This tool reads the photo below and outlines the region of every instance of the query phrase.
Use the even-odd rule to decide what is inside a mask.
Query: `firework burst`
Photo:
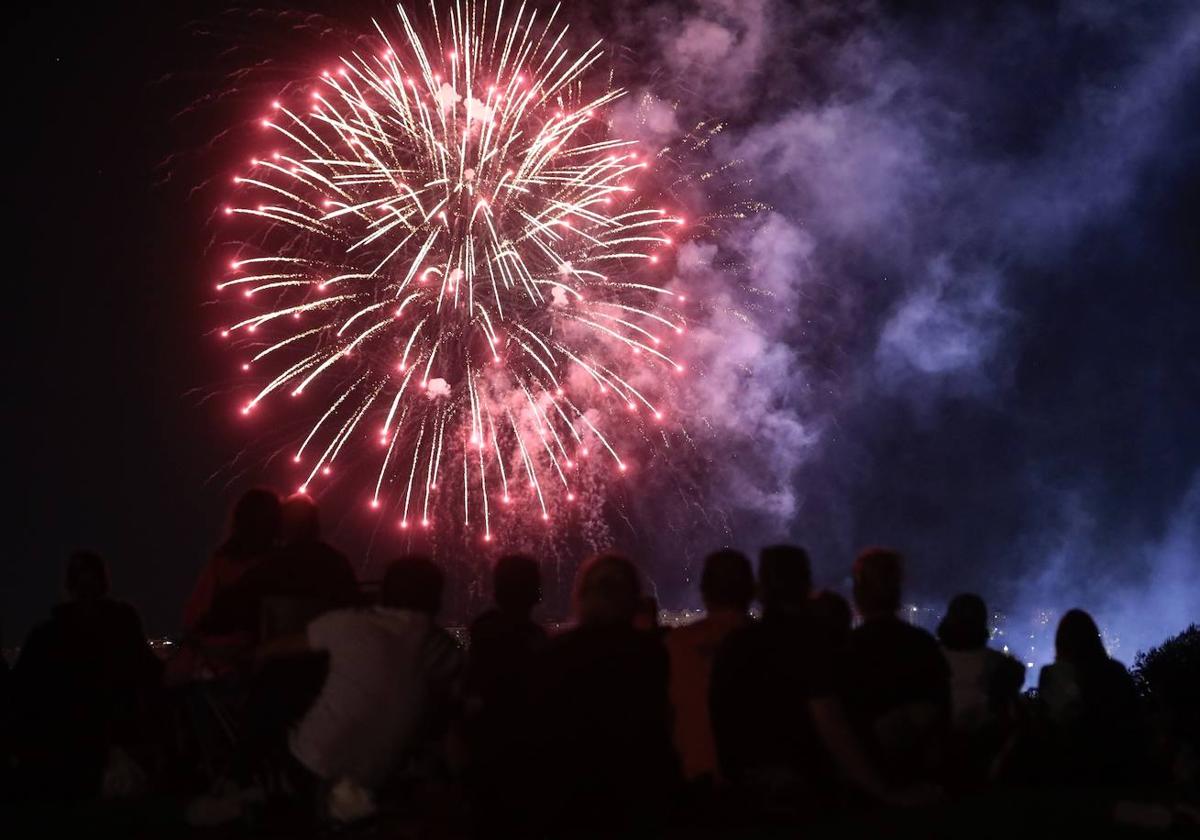
[[[685,329],[678,294],[666,287],[663,273],[684,218],[638,190],[654,157],[609,132],[605,113],[624,92],[610,85],[601,42],[575,53],[567,45],[568,27],[524,4],[515,9],[464,0],[422,22],[399,5],[396,34],[376,24],[377,50],[350,52],[312,78],[301,96],[280,97],[260,123],[271,143],[234,178],[238,195],[223,210],[238,226],[239,247],[218,287],[248,310],[220,332],[242,352],[243,367],[259,384],[240,409],[249,416],[266,400],[293,401],[314,390],[321,402],[286,407],[311,413],[312,426],[292,450],[303,491],[331,472],[339,456],[367,444],[377,451],[367,503],[394,516],[400,529],[430,525],[435,510],[456,511],[463,524],[490,540],[498,509],[548,520],[558,505],[575,501],[575,479],[586,464],[618,475],[631,469],[620,443],[629,427],[664,420],[665,378],[684,371],[670,346]]]

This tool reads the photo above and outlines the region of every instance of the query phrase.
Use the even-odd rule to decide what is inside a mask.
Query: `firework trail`
[[[238,195],[224,210],[237,227],[240,245],[218,287],[250,310],[220,332],[244,354],[243,367],[261,386],[240,408],[249,416],[267,399],[288,401],[316,390],[321,403],[285,407],[316,419],[293,453],[304,491],[364,442],[378,452],[368,503],[381,512],[393,511],[399,528],[429,527],[435,510],[450,512],[464,527],[490,541],[498,510],[550,520],[555,506],[575,501],[575,480],[585,465],[621,474],[631,466],[620,445],[622,430],[663,420],[666,378],[684,371],[669,341],[685,332],[679,294],[666,287],[663,273],[684,218],[639,193],[639,177],[653,160],[633,142],[609,136],[605,112],[624,92],[609,85],[600,41],[577,54],[564,45],[568,27],[533,8],[464,0],[421,21],[398,6],[399,32],[390,34],[377,24],[378,50],[354,50],[315,76],[302,96],[280,97],[260,123],[272,142],[234,179]]]

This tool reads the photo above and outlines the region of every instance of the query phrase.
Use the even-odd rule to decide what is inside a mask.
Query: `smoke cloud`
[[[1200,163],[1195,103],[1200,92],[1200,10],[1182,1],[1138,11],[1108,3],[957,3],[934,15],[919,4],[694,0],[616,11],[630,49],[657,56],[642,92],[628,98],[613,119],[619,128],[660,146],[702,118],[728,118],[728,127],[710,148],[715,165],[732,162],[748,193],[772,208],[680,249],[673,288],[697,302],[686,346],[690,373],[681,404],[702,469],[673,489],[689,500],[657,562],[659,586],[689,598],[699,552],[723,540],[751,551],[770,539],[792,539],[810,546],[824,582],[842,582],[854,551],[864,543],[894,543],[910,556],[913,596],[938,606],[962,588],[979,590],[1016,622],[1079,605],[1095,613],[1116,653],[1126,659],[1200,616],[1200,372],[1195,362],[1200,311],[1199,256],[1176,220],[1184,214],[1176,180]]]

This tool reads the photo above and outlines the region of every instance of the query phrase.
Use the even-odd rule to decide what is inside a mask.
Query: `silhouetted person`
[[[91,552],[77,552],[68,559],[65,578],[66,600],[54,609],[51,619],[30,631],[12,673],[19,717],[18,753],[33,793],[38,796],[85,796],[97,793],[111,748],[121,747],[136,753],[161,679],[162,667],[146,642],[140,618],[132,607],[109,597],[109,574],[103,558]]]
[[[1025,678],[1025,667],[1012,657],[988,647],[989,636],[987,607],[982,598],[973,594],[961,594],[954,597],[937,629],[937,635],[950,670],[951,724],[953,731],[949,758],[953,772],[948,776],[962,789],[980,786],[988,780],[994,771],[995,759],[1014,732],[1019,694]]]
[[[950,670],[951,711],[953,727],[961,731],[975,731],[995,721],[1017,698],[1025,678],[1025,668],[1012,657],[988,647],[990,636],[986,603],[976,594],[961,594],[954,597],[937,629],[937,634]]]
[[[346,557],[321,540],[318,507],[309,495],[295,494],[282,504],[279,546],[232,585],[217,593],[206,616],[199,623],[199,630],[208,633],[222,633],[252,627],[256,641],[264,641],[281,636],[302,633],[310,621],[327,612],[354,606],[359,602],[357,581]],[[328,656],[321,650],[306,656],[286,657],[261,664],[250,679],[244,717],[248,749],[255,750],[251,742],[258,737],[270,740],[280,731],[294,725],[308,710],[327,678]]]
[[[849,711],[858,731],[875,749],[894,778],[927,777],[940,759],[941,739],[948,725],[950,710],[949,668],[935,639],[929,633],[898,618],[903,582],[903,558],[898,552],[875,548],[863,551],[853,565],[853,595],[862,623],[851,632],[846,658],[844,689]]]
[[[281,508],[280,545],[234,583],[215,595],[208,613],[198,623],[204,632],[228,632],[251,626],[263,638],[299,632],[314,618],[327,611],[353,606],[359,601],[357,581],[346,557],[321,539],[318,506],[308,495],[296,494],[286,499]]]
[[[930,800],[930,790],[890,786],[867,755],[849,721],[837,691],[838,670],[834,623],[827,624],[812,608],[809,556],[802,548],[787,545],[764,547],[758,558],[758,589],[763,608],[762,621],[732,632],[715,656],[709,702],[719,765],[746,813],[754,822],[816,817],[840,799],[833,771],[870,796],[898,805],[919,804]]]
[[[819,629],[824,634],[836,656],[840,656],[842,651],[848,643],[853,624],[853,611],[848,601],[835,591],[824,589],[812,596],[809,606],[809,610]]]
[[[483,729],[491,729],[486,720],[498,714],[497,723],[516,711],[515,705],[524,705],[526,685],[533,657],[544,646],[547,636],[545,630],[531,619],[532,610],[541,600],[541,577],[537,561],[528,555],[514,554],[501,557],[493,569],[493,589],[495,606],[481,614],[469,627],[470,651],[469,674],[470,690],[480,703]]]
[[[546,631],[531,619],[532,611],[541,600],[541,577],[537,561],[528,555],[515,554],[500,557],[493,570],[493,591],[495,606],[478,616],[469,628],[471,684],[485,702],[497,691],[504,691],[504,683],[512,674],[526,672],[531,655],[546,641]]]
[[[550,640],[538,664],[533,694],[535,780],[528,793],[546,824],[541,828],[563,834],[576,830],[637,826],[643,830],[669,807],[678,777],[678,764],[671,745],[666,653],[657,637],[632,627],[641,591],[638,573],[632,562],[621,555],[603,554],[589,559],[577,572],[574,596],[576,627]]]
[[[718,648],[727,635],[749,622],[748,610],[756,589],[749,560],[740,551],[724,550],[709,555],[705,560],[700,582],[700,589],[706,613],[703,618],[689,625],[671,630],[665,639],[670,662],[670,694],[674,715],[674,739],[685,779],[692,780],[717,776],[717,761],[708,702],[712,664]]]
[[[1038,698],[1053,727],[1053,761],[1062,780],[1074,784],[1127,782],[1136,775],[1138,758],[1137,739],[1139,718],[1135,686],[1124,666],[1107,655],[1098,628],[1090,615],[1082,610],[1072,608],[1060,620],[1055,639],[1055,662],[1042,668],[1039,677]]]
[[[452,638],[434,621],[441,607],[444,575],[431,559],[416,554],[394,560],[385,574],[379,607],[331,611],[313,621],[302,636],[283,637],[265,644],[259,655],[264,658],[324,650],[329,656],[329,675],[314,703],[289,738],[289,749],[312,788],[347,780],[364,792],[376,791],[393,773],[419,770],[440,745],[461,690],[463,656]]]
[[[710,708],[721,774],[731,783],[741,809],[754,821],[816,817],[835,800],[834,765],[853,783],[872,795],[895,802],[905,799],[886,786],[853,734],[836,693],[834,652],[829,632],[813,615],[810,602],[811,578],[808,556],[801,547],[775,545],[760,552],[759,582],[763,620],[730,633],[718,652],[713,665]]]
[[[828,793],[821,787],[828,774],[826,758],[806,709],[811,698],[832,695],[832,670],[807,611],[811,585],[809,560],[802,548],[774,545],[761,551],[759,564],[760,596],[763,606],[762,621],[731,633],[715,657],[711,680],[710,705],[717,755],[722,775],[750,798],[771,797],[748,806],[756,810],[790,809],[809,810]],[[778,790],[780,802],[770,801]]]
[[[275,550],[279,534],[281,507],[278,496],[271,490],[256,488],[248,491],[238,500],[232,512],[229,535],[202,570],[184,606],[183,623],[183,648],[169,667],[175,679],[185,680],[227,674],[248,663],[258,636],[258,616],[244,611],[238,613],[238,620],[213,631],[204,630],[203,625],[214,605],[225,593],[237,585],[248,572],[269,558]]]
[[[482,830],[497,832],[514,825],[522,780],[528,776],[526,744],[532,722],[529,713],[529,685],[534,661],[546,644],[547,634],[530,616],[542,597],[541,576],[537,561],[528,555],[514,554],[501,557],[493,568],[494,606],[479,616],[469,627],[468,691],[470,708],[470,743],[472,754],[471,786]]]

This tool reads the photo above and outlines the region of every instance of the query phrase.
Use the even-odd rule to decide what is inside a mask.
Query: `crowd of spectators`
[[[431,557],[410,554],[390,562],[376,594],[365,597],[345,556],[323,541],[313,500],[252,489],[234,507],[229,534],[203,569],[183,610],[183,636],[170,658],[150,650],[136,609],[111,597],[106,562],[94,553],[74,553],[66,563],[65,600],[26,639],[11,670],[0,672],[4,796],[9,803],[154,802],[182,827],[289,825],[295,836],[339,826],[437,826],[438,836],[737,835],[748,831],[973,820],[976,837],[1011,820],[1010,802],[1060,815],[1071,826],[1175,827],[1199,824],[1195,627],[1179,637],[1190,645],[1179,666],[1161,652],[1151,673],[1171,673],[1148,690],[1108,653],[1088,613],[1072,608],[1057,626],[1055,661],[1028,681],[1025,666],[990,646],[989,611],[981,596],[961,593],[950,601],[935,636],[899,618],[906,573],[901,553],[868,547],[853,561],[851,600],[814,585],[806,551],[790,544],[762,548],[756,574],[746,554],[727,548],[707,556],[699,582],[705,616],[686,627],[660,628],[638,567],[626,556],[604,552],[582,562],[576,575],[571,621],[552,632],[533,617],[543,596],[539,559],[519,553],[501,557],[491,569],[495,605],[471,622],[463,645],[438,622],[446,578]]]

